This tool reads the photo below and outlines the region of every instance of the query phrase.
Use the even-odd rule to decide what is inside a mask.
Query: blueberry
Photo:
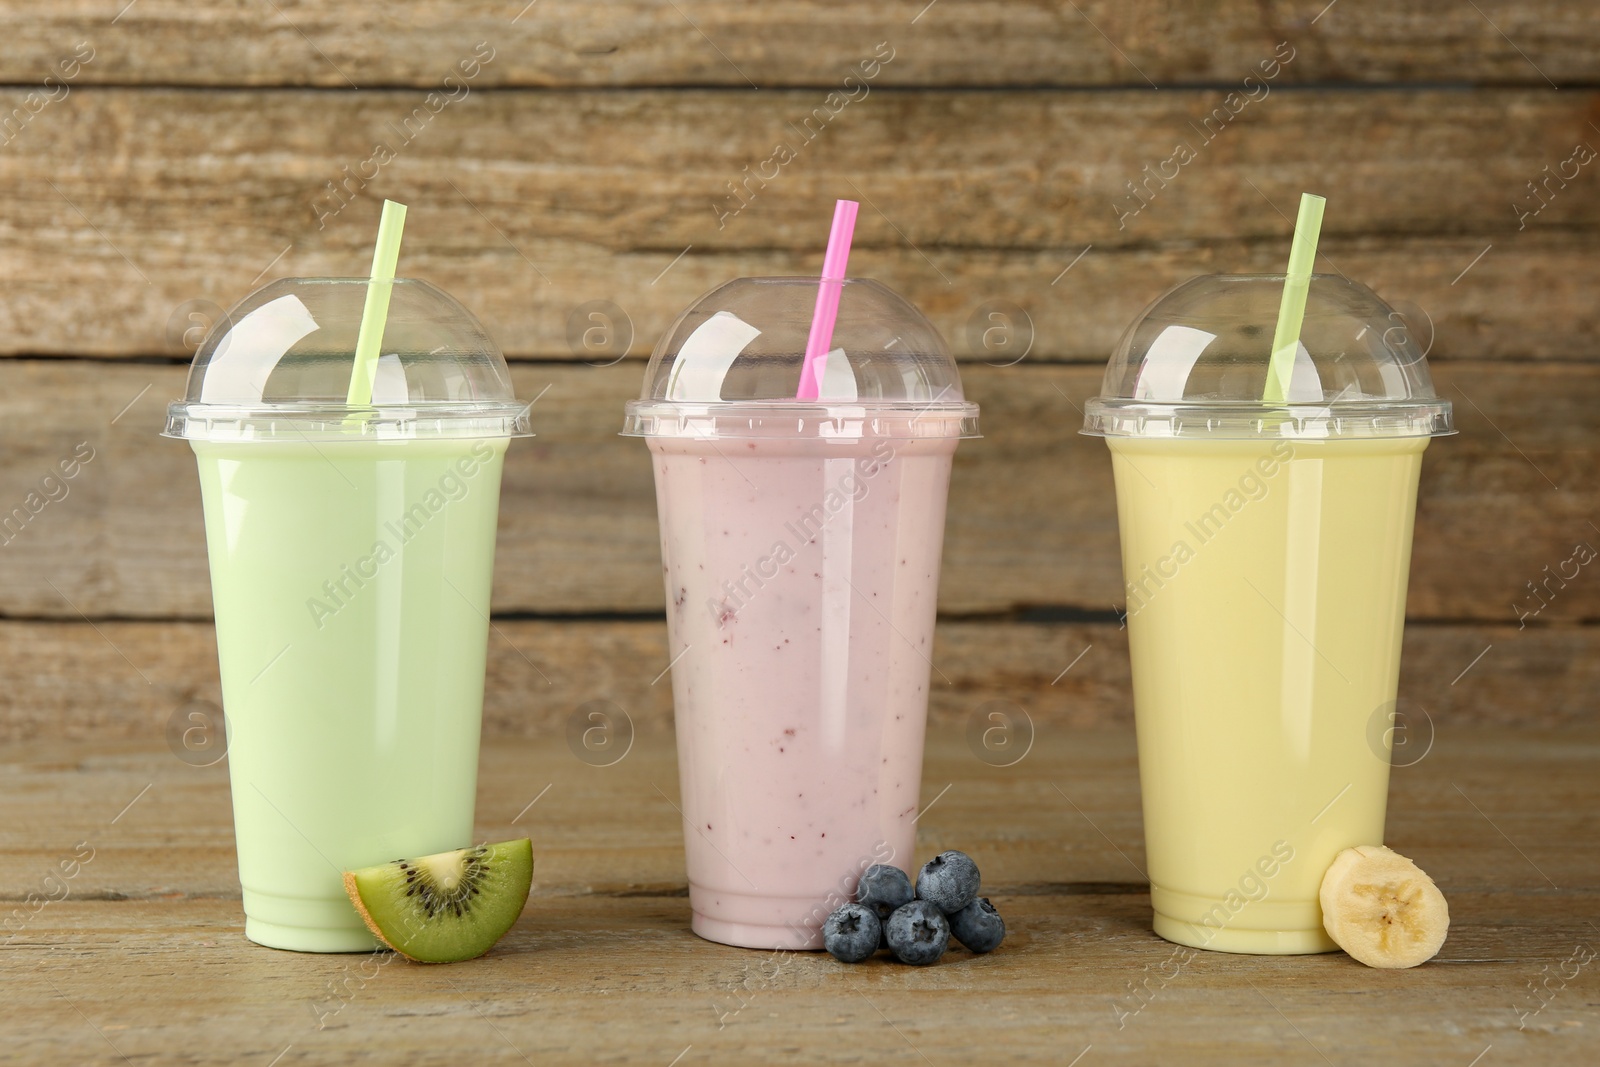
[[[998,947],[1004,938],[1005,926],[1003,919],[987,898],[978,898],[959,911],[948,917],[950,928],[954,937],[973,953],[986,953]]]
[[[943,954],[948,946],[950,933],[947,919],[937,906],[923,900],[914,900],[896,910],[889,918],[886,929],[889,948],[901,962],[918,965],[935,963]]]
[[[916,898],[907,874],[898,867],[880,864],[869,867],[860,878],[856,892],[856,898],[858,902],[874,909],[880,920],[886,920],[896,909]]]
[[[865,960],[876,952],[880,944],[881,924],[877,914],[872,908],[858,903],[847,903],[835,910],[823,924],[824,948],[841,962],[853,963]]]
[[[978,866],[964,853],[952,850],[941,853],[926,863],[919,873],[916,884],[916,894],[919,899],[935,904],[946,914],[953,914],[968,906],[977,896],[980,886]]]

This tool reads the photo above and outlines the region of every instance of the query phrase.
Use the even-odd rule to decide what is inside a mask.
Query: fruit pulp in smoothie
[[[1419,467],[1428,438],[1395,440],[1249,441],[1107,438],[1113,457],[1127,598],[1145,835],[1156,934],[1195,947],[1250,953],[1305,953],[1334,949],[1322,926],[1317,888],[1336,854],[1348,846],[1383,843],[1390,745]]]
[[[492,569],[504,440],[437,440],[380,442],[193,442],[203,496],[247,937],[269,946],[306,951],[371,951],[376,944],[344,894],[341,871],[459,847],[471,841]]]
[[[912,864],[947,489],[956,439],[695,439],[650,438],[660,520],[688,873],[694,932],[713,941],[760,948],[821,948],[820,923],[852,893],[857,877],[872,863]]]

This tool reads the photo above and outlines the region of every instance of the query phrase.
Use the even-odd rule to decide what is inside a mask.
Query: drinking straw
[[[1298,212],[1274,337],[1263,399],[1266,403],[1284,403],[1298,350],[1310,281],[1326,199],[1315,194],[1303,193]]]
[[[386,199],[383,206],[370,276],[360,325],[346,404],[355,407],[370,406],[380,350],[388,312],[406,212],[406,206]]]
[[[837,200],[820,279],[816,302],[797,393],[797,400],[817,400],[826,367],[827,354],[831,346],[859,204],[849,200]]]

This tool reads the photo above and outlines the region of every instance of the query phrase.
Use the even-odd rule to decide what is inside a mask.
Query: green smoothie
[[[316,441],[193,441],[202,487],[228,738],[233,804],[247,936],[260,944],[303,951],[371,951],[376,945],[344,894],[341,871],[459,847],[473,840],[474,804],[492,570],[502,462],[509,439],[341,440],[325,436]]]

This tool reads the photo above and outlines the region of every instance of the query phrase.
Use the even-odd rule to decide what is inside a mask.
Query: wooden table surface
[[[467,1063],[987,1063],[1237,1063],[1594,1064],[1600,1056],[1599,916],[1597,732],[1441,725],[1425,759],[1393,773],[1389,841],[1433,874],[1449,899],[1454,925],[1439,958],[1413,971],[1370,971],[1340,954],[1265,959],[1204,952],[1177,967],[1173,947],[1150,934],[1132,730],[1047,728],[1015,767],[992,768],[972,756],[959,729],[936,721],[930,736],[916,858],[953,846],[973,854],[1011,930],[1002,949],[985,958],[954,948],[939,965],[917,970],[880,959],[848,968],[823,955],[748,951],[707,943],[690,934],[670,734],[642,731],[624,760],[605,768],[581,763],[560,739],[487,742],[478,804],[481,837],[533,836],[537,861],[534,893],[520,921],[487,958],[442,968],[413,965],[389,955],[317,956],[267,950],[244,940],[224,764],[196,768],[149,744],[42,741],[11,746],[0,769],[0,891],[14,909],[0,960],[0,1062],[53,1063]],[[76,857],[74,877],[46,879]]]

